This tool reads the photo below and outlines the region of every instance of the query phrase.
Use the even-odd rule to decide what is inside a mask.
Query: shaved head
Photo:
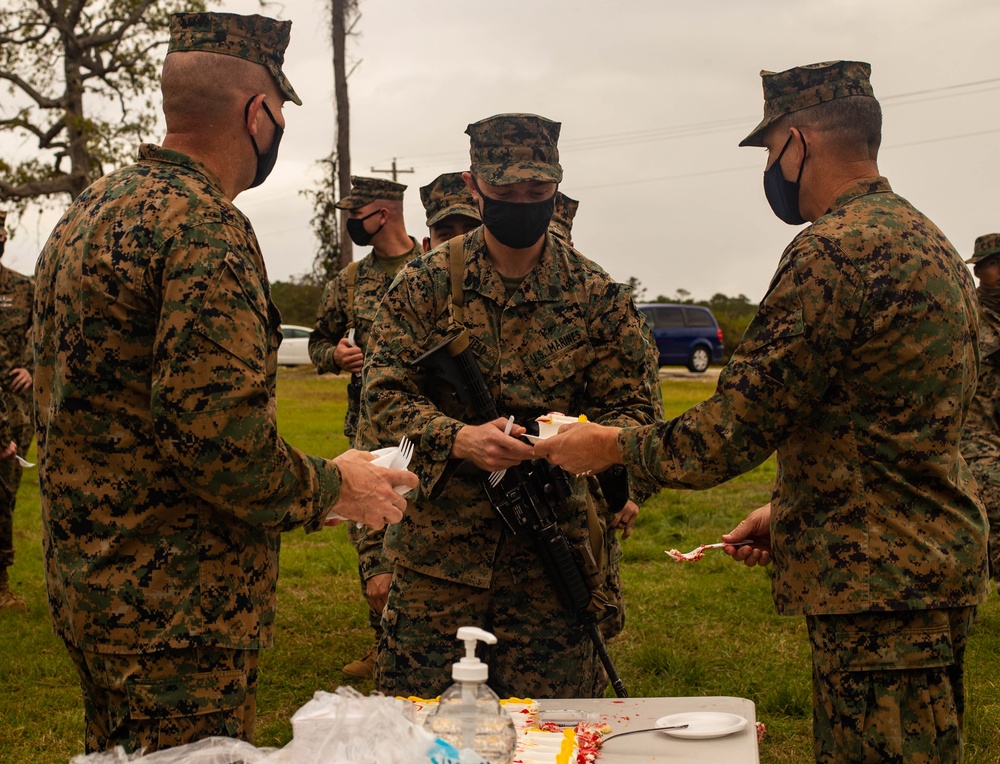
[[[185,51],[169,53],[164,60],[161,82],[164,111],[168,132],[183,132],[200,125],[210,124],[243,108],[247,99],[256,94],[264,93],[280,102],[284,100],[268,70],[261,65],[232,56],[200,51]]]
[[[771,127],[776,133],[786,133],[790,127],[807,127],[827,134],[832,144],[844,157],[876,160],[881,140],[882,115],[880,106],[876,98],[865,96],[852,96],[835,99],[782,116]]]

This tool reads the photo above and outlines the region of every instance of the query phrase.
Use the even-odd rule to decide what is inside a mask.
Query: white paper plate
[[[674,714],[662,717],[656,720],[655,724],[658,728],[682,724],[688,724],[686,729],[660,730],[666,734],[677,738],[700,739],[705,739],[725,736],[739,731],[745,728],[748,722],[746,718],[735,714],[719,712],[704,712],[690,712]]]
[[[524,437],[526,438],[533,444],[545,439],[543,437],[526,434]]]

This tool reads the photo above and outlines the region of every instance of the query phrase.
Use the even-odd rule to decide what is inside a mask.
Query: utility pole
[[[392,161],[391,169],[377,169],[374,167],[371,168],[371,172],[376,173],[388,173],[392,175],[393,182],[397,182],[397,176],[401,173],[413,173],[415,172],[414,168],[402,169],[397,168],[397,161],[395,156]]]
[[[331,0],[330,4],[334,81],[334,100],[336,112],[336,163],[331,166],[331,171],[336,172],[336,177],[331,179],[331,193],[336,189],[335,198],[342,199],[349,195],[351,186],[350,126],[349,103],[347,80],[350,74],[346,69],[346,39],[352,32],[361,15],[358,11],[358,0]],[[347,231],[347,211],[341,211],[338,240],[338,267],[343,268],[353,260],[352,242]]]

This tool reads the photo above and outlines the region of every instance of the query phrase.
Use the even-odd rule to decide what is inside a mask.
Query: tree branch
[[[146,11],[156,0],[144,0],[135,7],[130,15],[124,19],[118,27],[110,32],[85,36],[78,38],[80,46],[84,48],[92,48],[102,46],[120,39],[142,18]]]
[[[73,177],[66,174],[43,180],[31,181],[16,185],[0,180],[0,200],[19,199],[73,192]]]
[[[53,99],[43,95],[39,92],[29,83],[17,75],[10,72],[0,70],[0,80],[7,80],[17,87],[36,102],[37,105],[42,108],[59,108],[62,104],[59,99]]]

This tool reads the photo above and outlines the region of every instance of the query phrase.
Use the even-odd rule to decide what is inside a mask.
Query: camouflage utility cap
[[[803,66],[776,73],[765,70],[761,70],[765,103],[763,119],[739,145],[763,147],[762,136],[765,130],[782,116],[835,99],[853,96],[875,97],[870,81],[871,66],[867,63],[850,61],[834,61]]]
[[[268,69],[286,98],[297,105],[303,104],[282,70],[285,50],[289,42],[291,21],[281,21],[258,15],[242,15],[227,13],[181,13],[171,15],[168,52],[197,51],[209,52],[237,57],[263,66]]]
[[[470,124],[465,131],[471,138],[471,171],[478,178],[492,185],[508,185],[524,181],[561,182],[563,176],[557,145],[561,124],[533,114],[501,114]]]
[[[549,227],[553,234],[568,242],[572,239],[572,224],[580,202],[573,199],[558,191],[555,197],[555,209]]]
[[[1000,234],[987,234],[978,237],[975,242],[973,256],[964,262],[971,264],[975,264],[980,262],[991,256],[1000,254]]]
[[[481,220],[480,212],[471,195],[460,172],[439,175],[436,179],[429,184],[420,188],[420,198],[427,215],[426,224],[428,228],[449,217],[458,215],[471,218],[477,221]]]
[[[351,176],[351,182],[352,186],[350,194],[339,201],[334,206],[340,209],[351,210],[360,208],[376,200],[402,201],[406,185],[384,179],[359,176]]]

